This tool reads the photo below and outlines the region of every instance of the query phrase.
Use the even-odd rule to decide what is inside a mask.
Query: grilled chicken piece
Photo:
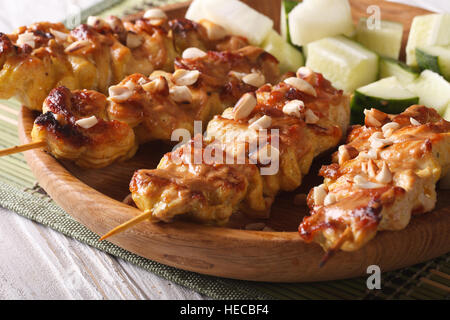
[[[210,51],[199,57],[186,59],[177,58],[177,71],[173,74],[162,71],[156,71],[149,78],[141,74],[130,75],[119,84],[109,89],[110,95],[108,100],[104,94],[87,90],[70,92],[69,88],[61,87],[52,90],[43,107],[45,114],[36,120],[32,135],[33,141],[47,141],[47,150],[58,158],[74,160],[77,164],[86,167],[104,167],[119,159],[127,159],[133,156],[138,145],[151,140],[163,140],[170,143],[172,134],[177,129],[186,129],[193,133],[195,120],[206,122],[238,100],[237,94],[257,90],[256,86],[250,85],[236,78],[235,72],[249,72],[266,80],[275,82],[279,78],[277,61],[271,55],[256,47],[247,47],[237,51],[220,53]],[[93,116],[102,120],[92,128],[86,129],[77,124],[77,120],[89,118]],[[85,137],[74,144],[73,137]],[[99,136],[109,137],[110,141],[100,140]],[[114,127],[118,130],[117,134],[110,132]],[[85,136],[89,138],[88,148]],[[97,138],[91,136],[95,132]],[[101,122],[106,121],[108,126]],[[131,136],[129,130],[134,132]],[[118,145],[114,146],[114,140]]]
[[[105,96],[94,91],[78,90],[71,92],[68,88],[61,87],[51,91],[43,106],[43,114],[37,117],[31,134],[33,141],[47,141],[47,149],[57,158],[73,160],[77,165],[94,168],[103,167],[117,160],[123,160],[131,158],[135,153],[137,149],[134,132],[130,126],[122,122],[108,119],[106,112],[107,100]]]
[[[356,126],[352,128],[346,145],[339,147],[339,151],[334,154],[334,164],[322,167],[320,174],[325,178],[323,184],[312,189],[308,197],[308,204],[311,210],[311,215],[305,218],[299,228],[300,235],[306,242],[317,241],[329,254],[339,249],[346,251],[353,251],[359,249],[374,237],[377,231],[386,230],[400,230],[405,228],[413,215],[430,211],[434,208],[436,201],[435,183],[448,172],[450,167],[450,123],[442,119],[434,109],[416,105],[410,107],[399,115],[389,115],[375,109],[365,111],[365,126]]]
[[[329,81],[307,69],[300,69],[308,72],[306,77],[300,71],[298,78],[292,77],[274,86],[266,85],[256,91],[257,100],[248,92],[236,105],[234,109],[228,109],[220,116],[214,117],[207,127],[205,145],[198,141],[199,158],[193,160],[195,140],[165,156],[156,170],[140,170],[135,173],[130,185],[133,198],[141,211],[150,212],[152,220],[170,221],[174,216],[185,214],[203,222],[223,224],[227,222],[233,212],[239,210],[255,217],[264,218],[268,217],[274,198],[280,190],[293,190],[301,184],[302,176],[309,170],[313,157],[337,145],[341,139],[349,121],[349,108],[348,97],[332,87]]]
[[[139,75],[132,75],[125,79],[118,85],[110,89],[110,98],[112,102],[108,109],[109,118],[129,123],[135,130],[140,144],[152,140],[161,140],[170,141],[173,131],[180,128],[188,129],[192,135],[194,128],[194,120],[207,122],[215,115],[222,113],[226,108],[231,106],[246,92],[254,91],[260,86],[267,82],[274,83],[279,80],[278,62],[274,57],[257,47],[248,46],[239,50],[220,52],[210,51],[202,56],[185,59],[177,58],[175,62],[176,71],[172,74],[156,71],[148,79]],[[250,74],[261,78],[263,82],[244,82],[242,77]],[[150,80],[154,81],[150,84],[146,84]],[[128,97],[129,92],[133,94]],[[144,83],[143,87],[139,82]]]
[[[83,24],[70,31],[60,23],[43,22],[20,28],[14,33],[9,35],[0,33],[0,98],[5,99],[17,97],[20,102],[31,109],[40,111],[44,100],[52,89],[59,86],[65,86],[71,89],[91,89],[106,93],[109,86],[117,83],[125,77],[137,72],[149,75],[155,68],[173,72],[173,61],[187,48],[197,44],[211,50],[219,48],[228,49],[248,45],[244,39],[224,35],[221,39],[209,40],[207,28],[192,21],[159,19],[139,19],[134,22],[124,22],[113,16],[104,20],[92,17],[88,24]]]

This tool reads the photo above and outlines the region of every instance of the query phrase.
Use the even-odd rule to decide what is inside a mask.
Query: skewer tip
[[[16,146],[9,148],[1,150],[0,151],[0,157],[14,154],[30,150],[39,148],[47,146],[45,141],[35,141],[37,142],[32,142],[27,144]]]
[[[104,235],[99,239],[100,242],[116,234],[123,232],[137,224],[147,219],[150,219],[152,215],[151,211],[148,210],[139,215],[116,227]]]
[[[319,264],[319,268],[322,268],[326,263],[341,247],[344,243],[346,241],[352,238],[352,230],[350,226],[348,226],[341,235],[324,255]]]

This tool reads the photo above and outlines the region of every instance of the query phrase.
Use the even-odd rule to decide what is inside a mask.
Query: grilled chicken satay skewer
[[[44,113],[36,119],[32,132],[32,138],[34,142],[44,141],[48,151],[58,158],[74,160],[80,166],[97,168],[106,166],[117,160],[129,158],[133,156],[139,144],[154,140],[171,141],[172,131],[183,128],[193,132],[195,119],[206,123],[214,114],[219,114],[226,108],[233,105],[243,93],[255,90],[267,81],[273,83],[279,78],[277,61],[273,56],[256,47],[247,47],[231,52],[204,52],[198,49],[187,49],[183,54],[184,58],[176,58],[176,71],[172,74],[158,70],[148,78],[141,74],[135,74],[126,78],[119,84],[110,88],[110,98],[98,92],[86,90],[71,91],[64,87],[55,88],[45,100],[43,109]]]
[[[208,21],[204,21],[200,24],[185,19],[169,20],[161,10],[153,9],[135,22],[123,21],[113,16],[106,19],[90,17],[87,24],[83,24],[72,30],[66,29],[63,24],[43,22],[20,28],[14,33],[9,35],[0,33],[0,98],[5,99],[15,97],[24,105],[31,109],[41,111],[44,100],[52,89],[59,86],[65,86],[71,89],[92,89],[106,94],[109,87],[117,83],[127,76],[138,72],[148,75],[154,70],[163,70],[172,72],[174,59],[188,47],[197,47],[203,50],[235,50],[247,45],[247,41],[241,37],[227,36],[223,28]]]
[[[233,109],[229,108],[220,116],[216,116],[209,122],[205,141],[198,137],[172,152],[165,155],[155,170],[137,170],[130,183],[132,198],[139,209],[147,213],[143,216],[155,221],[171,222],[177,216],[186,216],[199,222],[222,225],[226,223],[232,214],[238,210],[254,217],[267,218],[275,196],[281,191],[292,191],[301,184],[302,178],[308,171],[314,157],[337,145],[346,131],[349,121],[349,108],[348,97],[331,86],[330,82],[307,68],[300,68],[297,77],[291,77],[274,86],[266,85],[256,91],[256,99],[250,94],[245,94]],[[102,238],[121,232],[131,226],[126,223]],[[251,142],[263,138],[263,143],[256,149],[251,149]],[[278,170],[270,170],[278,163]],[[270,171],[263,174],[263,169]],[[224,159],[232,159],[231,163]]]
[[[402,230],[407,226],[412,216],[430,211],[434,208],[436,201],[435,185],[437,181],[448,173],[450,168],[450,123],[442,119],[434,109],[416,105],[410,107],[398,115],[389,115],[375,109],[365,111],[365,126],[355,126],[349,135],[347,144],[339,147],[339,151],[334,154],[333,164],[322,167],[320,174],[325,178],[323,184],[312,189],[308,197],[308,204],[311,210],[311,216],[305,217],[299,228],[300,235],[306,241],[319,243],[327,252],[339,250],[350,251],[358,250],[374,237],[379,230]]]

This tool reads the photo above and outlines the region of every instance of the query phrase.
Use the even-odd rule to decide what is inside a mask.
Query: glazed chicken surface
[[[194,148],[195,142],[193,140],[174,151],[165,155],[156,169],[152,170],[138,170],[134,175],[130,184],[130,189],[134,201],[141,210],[152,210],[151,220],[170,222],[175,216],[185,214],[197,221],[210,224],[223,224],[227,222],[232,213],[242,206],[242,202],[246,200],[249,207],[257,207],[264,203],[262,188],[262,180],[257,166],[251,164],[229,165],[214,162],[208,163],[197,163],[194,158],[196,149],[203,153],[207,145],[200,141],[198,149]]]
[[[153,170],[140,170],[136,172],[130,184],[133,199],[140,210],[151,213],[151,221],[169,221],[178,215],[185,215],[198,221],[219,224],[225,224],[232,214],[238,210],[254,217],[267,218],[274,199],[278,192],[297,188],[308,171],[314,157],[338,144],[346,130],[349,120],[349,108],[348,97],[336,89],[320,74],[314,73],[306,68],[300,68],[297,77],[289,77],[274,86],[267,84],[256,91],[256,95],[246,93],[235,106],[224,111],[222,115],[216,116],[210,121],[203,142],[201,137],[196,137],[187,144],[164,156],[157,168]]]
[[[71,89],[91,89],[106,93],[110,86],[116,84],[127,76],[137,72],[148,75],[154,70],[173,71],[173,60],[182,54],[185,49],[195,46],[208,50],[235,50],[248,45],[245,39],[227,35],[221,27],[204,20],[201,24],[185,19],[169,20],[165,18],[141,18],[133,22],[123,21],[116,17],[112,16],[105,19],[90,17],[87,24],[83,24],[70,31],[63,24],[43,22],[20,28],[10,35],[0,33],[0,98],[7,99],[14,97],[21,103],[31,109],[41,111],[43,102],[51,90],[56,87],[65,86]]]
[[[161,140],[170,141],[173,131],[181,128],[188,129],[191,135],[194,131],[194,120],[199,120],[206,124],[213,116],[221,113],[227,108],[233,105],[244,93],[254,91],[265,83],[275,83],[279,80],[278,62],[274,57],[258,47],[249,46],[238,50],[221,52],[213,51],[206,52],[201,51],[197,57],[183,59],[177,58],[175,62],[175,70],[173,74],[159,71],[155,71],[148,79],[142,80],[141,75],[133,75],[126,78],[118,85],[110,88],[110,97],[111,103],[108,108],[109,118],[129,123],[135,130],[139,143],[155,140]],[[247,80],[246,76],[258,78]],[[140,85],[141,80],[145,85]]]
[[[352,127],[346,145],[341,145],[333,157],[333,164],[322,167],[320,173],[324,178],[324,183],[312,189],[308,196],[308,204],[311,210],[311,215],[305,218],[299,228],[300,235],[307,242],[316,241],[329,253],[339,249],[346,251],[358,250],[374,237],[378,230],[400,230],[405,228],[410,221],[412,215],[421,214],[432,210],[436,202],[436,182],[448,172],[450,167],[450,122],[443,120],[435,110],[414,104],[399,115],[389,115],[375,109],[365,110],[365,125]]]
[[[127,77],[118,84],[109,88],[109,97],[93,90],[76,90],[72,92],[67,87],[59,87],[51,91],[43,105],[43,114],[36,119],[32,133],[32,141],[46,141],[48,151],[58,158],[68,159],[83,167],[104,167],[115,161],[128,159],[134,155],[139,144],[154,140],[162,140],[170,143],[172,134],[177,129],[186,129],[193,134],[195,120],[205,123],[215,115],[222,113],[224,109],[235,103],[243,93],[256,90],[258,86],[268,82],[276,82],[279,77],[277,60],[261,49],[249,46],[235,51],[215,52],[196,51],[197,57],[176,58],[176,72],[155,71],[148,77],[141,74],[134,74]],[[259,81],[246,81],[245,76],[256,77]]]

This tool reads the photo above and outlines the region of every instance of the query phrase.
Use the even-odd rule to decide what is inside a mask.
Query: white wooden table
[[[16,214],[0,208],[0,299],[205,299],[201,295],[163,279],[132,264],[97,250]]]
[[[0,299],[205,299],[207,298],[183,287],[179,286],[131,264],[71,239],[53,230],[26,219],[14,213],[0,208]],[[71,4],[75,4],[84,7],[99,0],[0,0],[0,32],[10,32],[18,26],[42,20],[58,21],[63,19]],[[450,0],[401,0],[400,2],[421,6],[429,10],[450,12]]]

